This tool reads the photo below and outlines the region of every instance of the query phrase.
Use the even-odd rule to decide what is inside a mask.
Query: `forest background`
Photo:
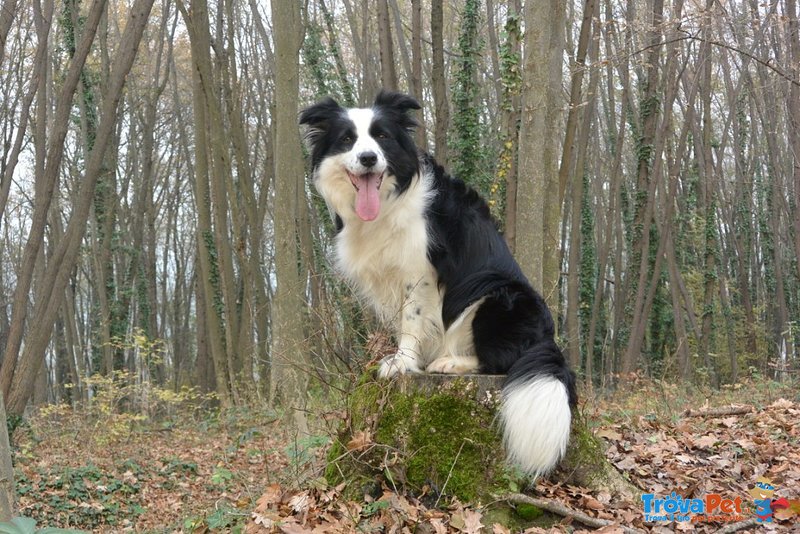
[[[88,406],[110,388],[129,388],[116,409],[153,416],[176,396],[212,395],[218,407],[266,406],[287,413],[299,429],[308,428],[308,401],[337,395],[391,342],[330,271],[331,221],[310,183],[296,116],[301,108],[329,94],[345,105],[368,105],[381,87],[408,91],[423,104],[416,140],[486,197],[520,264],[557,316],[559,338],[587,393],[608,391],[637,376],[714,389],[747,379],[791,381],[798,370],[800,295],[800,43],[796,0],[648,1],[336,0],[207,3],[203,0],[3,0],[0,16],[0,385],[11,419],[18,422],[29,406]]]

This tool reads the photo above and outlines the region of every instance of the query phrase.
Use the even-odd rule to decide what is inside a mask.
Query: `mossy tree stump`
[[[357,384],[349,399],[347,420],[330,453],[326,476],[333,483],[347,482],[350,493],[369,491],[383,483],[398,490],[454,496],[466,503],[487,503],[514,491],[527,484],[520,473],[507,464],[496,419],[504,376],[480,375],[455,376],[426,374],[402,376],[390,381],[377,381],[369,372]],[[567,455],[551,478],[595,489],[604,488],[624,498],[635,498],[635,490],[605,458],[602,445],[579,417],[573,419],[573,431]]]

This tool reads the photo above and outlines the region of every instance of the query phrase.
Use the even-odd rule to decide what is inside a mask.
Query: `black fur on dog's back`
[[[482,372],[489,374],[509,374],[508,382],[536,373],[554,375],[568,388],[571,407],[577,403],[573,373],[568,368],[561,352],[553,340],[554,326],[552,317],[542,297],[532,288],[515,260],[490,213],[489,206],[477,192],[462,181],[449,175],[427,154],[422,157],[423,165],[432,168],[437,194],[427,212],[431,242],[428,258],[436,268],[440,284],[445,287],[442,315],[445,326],[449,326],[468,306],[481,298],[485,299],[476,314],[473,324],[474,341]],[[521,352],[528,352],[538,356],[520,361]]]

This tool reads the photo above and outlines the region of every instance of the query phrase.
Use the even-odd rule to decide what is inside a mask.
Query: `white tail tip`
[[[535,376],[530,381],[519,381],[504,388],[501,410],[501,418],[504,444],[509,462],[519,467],[527,474],[535,478],[550,472],[565,454],[569,439],[571,424],[571,413],[567,389],[555,376]]]

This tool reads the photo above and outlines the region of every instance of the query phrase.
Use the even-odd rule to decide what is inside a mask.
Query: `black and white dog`
[[[381,362],[379,373],[382,378],[409,372],[508,374],[502,393],[501,418],[505,446],[510,461],[534,477],[550,471],[564,454],[570,434],[571,409],[576,403],[575,380],[554,340],[554,322],[541,296],[530,286],[497,229],[485,201],[462,181],[447,174],[431,157],[418,151],[411,134],[417,123],[408,113],[421,107],[411,96],[385,91],[378,95],[372,108],[344,109],[330,97],[304,110],[300,117],[311,152],[315,186],[329,207],[336,226],[335,265],[383,320],[395,324],[399,350]]]

